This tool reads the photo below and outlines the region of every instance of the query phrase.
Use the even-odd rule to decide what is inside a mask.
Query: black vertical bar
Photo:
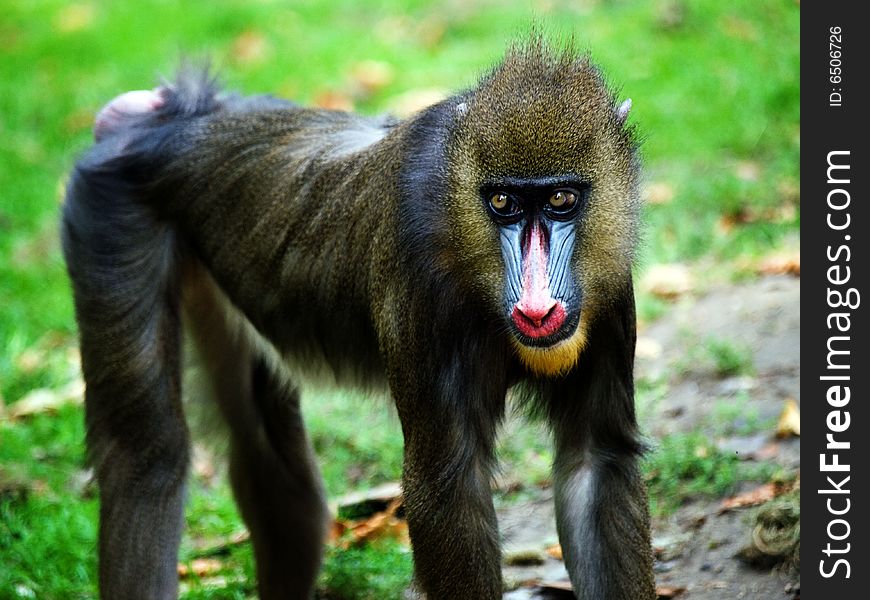
[[[801,158],[802,235],[802,281],[808,284],[802,296],[802,355],[808,359],[801,369],[802,458],[801,511],[801,596],[806,599],[827,598],[847,599],[869,598],[867,578],[870,573],[870,534],[867,527],[870,502],[870,359],[867,354],[870,292],[866,284],[870,267],[866,238],[870,235],[870,166],[867,149],[869,100],[866,83],[870,66],[870,23],[862,17],[864,2],[835,1],[802,3],[801,56],[802,153]]]

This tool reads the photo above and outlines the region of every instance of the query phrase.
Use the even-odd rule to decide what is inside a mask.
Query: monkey
[[[99,584],[102,598],[171,598],[177,595],[176,559],[181,534],[190,438],[181,401],[183,340],[192,342],[211,383],[211,393],[229,428],[229,481],[252,540],[260,598],[312,598],[328,519],[322,483],[300,413],[300,388],[306,373],[325,371],[340,386],[386,387],[395,403],[404,441],[402,484],[417,586],[429,600],[500,598],[503,590],[497,522],[490,491],[496,439],[509,393],[548,422],[554,445],[553,481],[557,528],[573,590],[580,600],[655,598],[647,495],[638,464],[646,448],[635,417],[633,371],[636,330],[632,271],[638,244],[640,163],[636,127],[626,123],[630,101],[620,104],[588,54],[536,39],[516,44],[474,85],[404,120],[305,107],[269,96],[242,96],[223,92],[209,70],[182,68],[176,79],[149,91],[129,92],[110,102],[97,116],[94,143],[73,168],[62,211],[62,243],[74,296],[85,385],[86,446],[99,488]]]

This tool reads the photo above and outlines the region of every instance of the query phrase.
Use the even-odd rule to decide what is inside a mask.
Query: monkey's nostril
[[[544,337],[556,333],[566,320],[566,314],[562,303],[551,298],[548,302],[532,306],[519,303],[515,305],[511,317],[518,330],[525,335],[534,338]]]
[[[552,315],[557,304],[557,300],[551,299],[551,301],[547,303],[534,306],[524,306],[520,304],[516,305],[517,310],[537,327],[538,327]]]

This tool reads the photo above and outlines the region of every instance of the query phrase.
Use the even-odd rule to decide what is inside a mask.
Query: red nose
[[[550,298],[545,302],[527,304],[520,302],[514,306],[511,316],[514,323],[521,333],[532,338],[539,338],[548,336],[557,332],[566,320],[566,314],[561,302]]]

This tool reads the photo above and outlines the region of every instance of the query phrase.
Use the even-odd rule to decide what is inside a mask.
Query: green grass
[[[637,318],[640,323],[648,323],[654,321],[666,313],[669,306],[667,302],[650,294],[640,294],[637,299]]]
[[[716,498],[735,491],[739,482],[749,480],[768,480],[773,471],[769,465],[741,463],[737,456],[719,451],[703,433],[683,433],[664,437],[645,459],[644,470],[650,499],[651,511],[654,516],[665,516],[683,504],[695,498]]]
[[[743,345],[732,341],[708,338],[705,345],[706,353],[712,363],[716,374],[722,377],[752,373],[753,369],[751,350]]]
[[[319,393],[303,401],[303,412],[315,451],[324,458],[321,468],[328,493],[333,499],[354,490],[370,488],[382,482],[398,480],[401,476],[402,454],[402,436],[397,416],[386,398],[370,398],[338,392],[333,394]]]
[[[68,406],[57,415],[40,415],[29,420],[25,426],[0,422],[0,553],[3,557],[3,566],[0,570],[0,597],[28,597],[28,589],[38,598],[84,597],[93,594],[93,576],[96,562],[93,548],[96,532],[97,501],[91,498],[86,498],[73,482],[82,478],[83,460],[81,412]]]
[[[743,375],[751,375],[754,371],[752,350],[746,345],[736,340],[719,338],[714,336],[708,336],[700,340],[694,340],[694,335],[686,332],[686,336],[690,341],[686,341],[686,351],[674,366],[676,372],[686,375],[693,373],[697,374],[709,373],[722,378]]]
[[[400,600],[411,578],[413,568],[411,554],[407,547],[392,541],[382,541],[359,548],[351,548],[347,550],[330,549],[327,554],[325,567],[321,576],[319,587],[325,597],[334,600]]]
[[[762,418],[757,407],[750,404],[749,394],[744,391],[738,391],[733,396],[716,400],[710,418],[710,426],[717,436],[746,436],[766,432],[776,431],[776,418]]]
[[[423,88],[456,89],[472,84],[478,73],[496,62],[508,42],[523,36],[533,22],[555,39],[575,38],[635,102],[631,117],[646,139],[642,149],[648,179],[673,191],[669,200],[647,206],[644,264],[711,258],[719,262],[768,252],[799,229],[799,6],[791,0],[686,3],[681,17],[666,21],[663,2],[577,2],[573,0],[531,0],[428,3],[421,0],[306,0],[293,4],[270,0],[173,3],[162,0],[82,2],[0,0],[0,291],[0,400],[10,406],[34,389],[64,385],[76,367],[74,317],[57,236],[58,208],[66,175],[77,156],[89,144],[92,116],[104,102],[122,91],[152,87],[161,75],[171,74],[181,55],[210,56],[229,86],[247,92],[274,92],[306,103],[328,92],[343,94],[365,113],[385,110],[402,93]],[[81,409],[71,407],[13,423],[0,420],[0,598],[86,598],[94,596],[96,505],[91,488],[81,489],[83,463]],[[304,405],[314,443],[323,456],[326,485],[332,496],[398,477],[401,461],[399,426],[386,407],[341,396],[318,396]],[[328,555],[323,584],[344,598],[389,597],[408,576],[408,557],[403,549],[374,548]],[[225,486],[212,491],[193,483],[182,560],[196,557],[194,539],[236,532],[242,527]],[[253,569],[249,546],[244,544],[224,555],[227,585],[216,589],[208,582],[189,582],[186,598],[250,596]],[[501,451],[507,466],[531,484],[545,477],[551,454],[542,436],[532,433],[513,436]],[[388,64],[394,78],[375,93],[360,94],[350,80],[355,64],[368,58]],[[740,354],[723,347],[711,352],[722,372],[745,365]],[[658,301],[640,298],[641,316],[650,321],[667,310]],[[693,481],[695,476],[663,470],[677,481]],[[377,582],[377,572],[396,575],[391,581]]]

